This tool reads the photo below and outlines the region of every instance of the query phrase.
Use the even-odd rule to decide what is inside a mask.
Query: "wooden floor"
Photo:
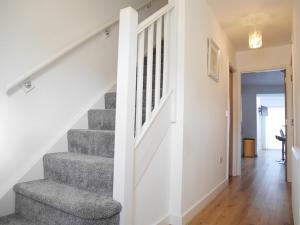
[[[290,200],[290,185],[286,185],[284,174],[284,166],[276,162],[276,160],[280,159],[280,151],[276,151],[264,151],[260,152],[259,157],[255,159],[244,159],[242,165],[242,176],[230,179],[228,187],[207,207],[188,224],[190,225],[293,225]]]

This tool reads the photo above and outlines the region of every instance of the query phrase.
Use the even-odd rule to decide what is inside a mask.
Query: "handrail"
[[[45,61],[26,72],[17,79],[11,83],[7,86],[6,93],[9,95],[11,93],[20,85],[31,78],[32,76],[41,71],[48,66],[54,63],[74,49],[78,47],[98,34],[104,31],[110,27],[118,23],[119,19],[115,19],[111,21],[100,27],[96,29],[96,31],[91,32],[80,39],[74,42],[66,47],[62,50],[57,53],[56,54]]]
[[[11,94],[25,82],[29,80],[35,75],[61,58],[66,55],[70,52],[83,44],[98,34],[104,31],[113,26],[119,22],[119,18],[116,18],[112,20],[101,26],[94,31],[89,33],[80,39],[70,44],[62,50],[57,53],[53,56],[41,63],[31,69],[23,74],[18,78],[14,81],[8,84],[6,88],[6,94],[9,95]],[[138,7],[137,11],[139,11],[146,7],[150,4],[151,7],[151,1]]]
[[[170,3],[163,7],[152,15],[146,19],[138,25],[138,29],[137,33],[139,34],[140,33],[162,16],[175,7],[174,3]]]

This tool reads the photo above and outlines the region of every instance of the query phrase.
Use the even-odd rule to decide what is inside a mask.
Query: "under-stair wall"
[[[32,0],[32,4],[28,2],[23,4],[17,1],[1,1],[1,8],[1,50],[0,57],[2,62],[0,67],[1,75],[0,82],[1,124],[0,133],[3,138],[0,142],[0,216],[13,212],[13,196],[11,188],[16,182],[36,179],[43,176],[41,162],[42,157],[46,152],[66,151],[66,131],[83,118],[86,113],[116,82],[118,35],[118,23],[108,29],[109,35],[107,36],[102,32],[82,44],[36,74],[32,83],[36,87],[26,95],[21,88],[9,94],[6,93],[7,84],[11,83],[26,71],[51,57],[63,48],[100,26],[118,17],[120,8],[130,5],[138,8],[149,1],[109,1],[105,0],[88,2],[84,1],[48,1],[41,3]],[[139,14],[141,20],[165,4],[167,0],[153,0],[149,7],[143,7]]]

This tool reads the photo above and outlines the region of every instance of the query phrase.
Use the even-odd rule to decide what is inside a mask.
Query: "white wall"
[[[285,68],[286,66],[290,66],[291,62],[291,45],[283,45],[285,46],[280,46],[268,48],[264,48],[253,50],[249,50],[237,52],[236,57],[237,65],[239,72],[251,72],[268,70],[272,69]]]
[[[261,116],[257,110],[257,144],[258,149],[282,149],[282,143],[275,139],[275,135],[280,135],[280,129],[286,130],[282,127],[285,123],[285,94],[259,94],[257,97],[257,109],[261,106],[262,105],[271,108],[271,112],[268,110],[268,116]],[[281,115],[278,119],[278,113],[274,118],[274,110],[272,114],[272,107],[273,108],[281,108]]]
[[[122,1],[94,0],[87,2],[83,0],[49,1],[42,1],[32,0],[24,2],[5,0],[0,2],[0,57],[1,61],[0,70],[0,119],[1,124],[0,133],[2,138],[0,142],[0,198],[7,194],[2,201],[0,213],[4,214],[10,211],[7,202],[12,202],[11,187],[19,181],[34,179],[42,176],[40,161],[43,155],[49,151],[66,151],[65,145],[57,145],[61,140],[65,140],[65,134],[86,112],[116,81],[118,30],[118,26],[113,26],[109,39],[104,39],[101,34],[86,43],[73,51],[65,57],[46,69],[40,72],[34,81],[35,89],[26,95],[20,90],[10,96],[5,95],[6,85],[16,79],[24,72],[52,56],[67,45],[115,18],[119,16],[119,9],[129,5],[138,7],[146,3],[146,0],[130,0]],[[165,4],[166,0],[156,0],[150,9],[145,8],[141,11],[140,19],[144,18]],[[28,175],[24,176],[29,171]]]
[[[104,96],[101,96],[100,99],[93,99],[93,102],[75,116],[74,120],[74,124],[69,129],[88,129],[88,115],[87,110],[92,109],[104,109],[104,105],[105,101]],[[0,200],[0,216],[7,215],[13,213],[15,209],[15,192],[11,188]],[[16,182],[25,182],[44,178],[44,173],[43,160],[44,159],[40,158],[21,179]],[[53,146],[49,147],[49,151],[47,153],[61,152],[65,152],[68,150],[67,133],[66,133],[61,136]],[[111,88],[106,90],[107,92],[114,91],[115,87],[114,86]]]
[[[300,22],[299,24],[300,18],[300,1],[294,0],[294,4],[293,33],[293,63],[294,85],[294,102],[295,108],[294,112],[295,120],[295,131],[294,138],[295,136],[295,141],[294,145],[298,147],[294,152],[299,154],[300,139],[299,135],[300,129],[300,100],[299,102],[300,94],[299,86],[300,84],[300,65],[299,61],[300,57]],[[300,221],[299,214],[300,216],[299,198],[300,194],[299,193],[299,163],[295,157],[297,154],[293,158],[293,176],[292,195],[293,207],[294,219],[295,225],[299,225]]]
[[[281,107],[281,108],[285,107],[285,96],[282,94],[270,94],[272,95],[267,94],[263,94],[258,96],[260,99],[260,104],[269,107]]]
[[[300,139],[299,135],[300,131],[300,103],[299,99],[300,95],[300,87],[299,89],[300,81],[300,66],[299,62],[300,56],[300,22],[299,24],[300,18],[300,2],[296,0],[294,0],[294,13],[293,34],[293,63],[294,83],[294,94],[295,100],[294,98],[295,108],[295,142],[296,146],[300,147]]]
[[[183,111],[183,144],[182,196],[182,201],[181,210],[184,224],[188,221],[206,204],[208,199],[214,195],[214,191],[220,191],[219,187],[226,183],[227,178],[228,130],[228,118],[225,116],[228,109],[229,65],[228,56],[233,66],[235,63],[234,52],[226,36],[205,0],[190,0],[181,3],[184,10],[184,56],[184,71],[179,77],[183,83],[182,92],[184,105],[179,105]],[[216,82],[207,76],[207,44],[208,38],[213,38],[219,46],[221,50],[220,77],[219,82]]]
[[[293,84],[291,81],[292,70],[291,65],[292,50],[291,45],[284,45],[280,46],[268,48],[264,48],[253,50],[249,50],[238,52],[236,53],[237,67],[238,72],[236,78],[238,85],[234,91],[238,96],[241,96],[241,91],[240,87],[241,83],[241,73],[250,72],[259,72],[267,70],[282,69],[286,69],[286,73],[287,79],[286,79],[287,117],[288,122],[287,125],[287,136],[289,137],[287,140],[287,158],[288,162],[287,171],[287,175],[288,181],[291,181],[291,163],[291,148],[293,144],[293,136],[294,136],[292,123],[293,115]],[[241,121],[241,98],[239,97],[239,101],[237,102],[238,112],[237,118],[234,119],[237,121]],[[240,174],[241,168],[241,159],[242,158],[238,157],[238,170]],[[241,145],[239,145],[238,156],[242,155],[241,154]],[[241,136],[237,142],[241,143]]]

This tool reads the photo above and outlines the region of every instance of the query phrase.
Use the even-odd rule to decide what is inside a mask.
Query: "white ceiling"
[[[291,43],[292,23],[292,10],[293,0],[207,0],[211,6],[214,12],[228,36],[237,50],[244,50],[248,49],[248,33],[254,29],[254,22],[256,20],[257,28],[263,32],[263,47],[268,47],[282,45]]]

